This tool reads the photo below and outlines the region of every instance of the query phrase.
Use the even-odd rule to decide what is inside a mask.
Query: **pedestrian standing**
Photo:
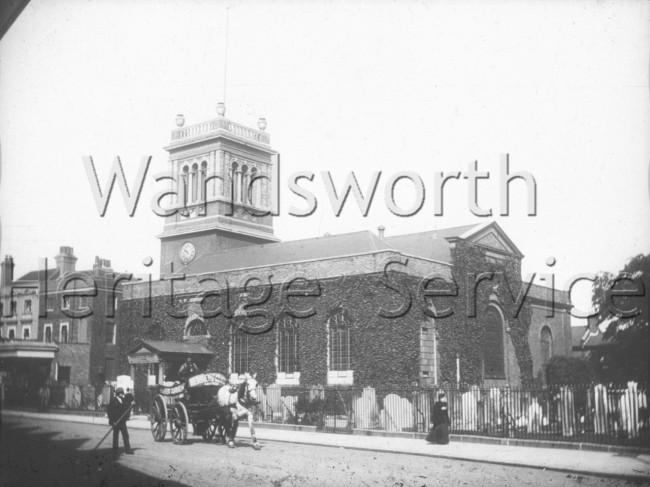
[[[127,388],[126,391],[124,398],[125,405],[129,408],[127,413],[126,414],[126,421],[130,420],[131,413],[132,411],[135,407],[134,401],[134,397],[132,393],[130,388]]]
[[[131,404],[127,404],[123,387],[118,387],[115,392],[115,394],[111,399],[108,408],[108,416],[110,425],[113,427],[113,450],[114,454],[118,454],[118,445],[119,435],[121,431],[126,455],[134,453],[130,446],[129,437],[127,426],[127,416],[130,410]]]
[[[427,442],[441,444],[449,444],[449,430],[450,420],[448,414],[447,400],[444,393],[440,393],[438,396],[438,400],[433,405],[431,409],[432,427],[426,438]]]

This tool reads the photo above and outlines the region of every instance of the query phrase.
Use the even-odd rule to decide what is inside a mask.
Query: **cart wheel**
[[[171,412],[171,431],[173,442],[176,444],[182,444],[186,441],[188,425],[189,421],[186,407],[183,403],[179,402],[174,405],[174,406]]]
[[[211,418],[205,425],[202,431],[202,436],[205,441],[209,442],[214,438],[217,428],[217,418]]]
[[[155,441],[160,442],[164,440],[166,434],[167,424],[167,409],[163,398],[161,395],[157,395],[154,399],[151,406],[150,413],[151,431]]]

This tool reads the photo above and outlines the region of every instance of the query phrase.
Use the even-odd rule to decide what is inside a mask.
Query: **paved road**
[[[519,486],[523,485],[570,486],[589,486],[632,485],[630,481],[582,476],[518,467],[507,467],[455,460],[437,459],[415,456],[276,442],[262,442],[262,451],[253,450],[248,440],[242,439],[235,450],[213,443],[207,444],[199,437],[192,437],[187,445],[177,446],[168,441],[156,444],[148,431],[131,429],[132,444],[136,451],[134,456],[122,455],[117,461],[112,458],[109,437],[96,452],[92,450],[107,429],[103,426],[23,418],[3,418],[0,440],[0,486],[111,486],[126,485],[149,486],[241,486],[264,485],[275,487],[320,485],[414,487],[442,485],[449,486]]]

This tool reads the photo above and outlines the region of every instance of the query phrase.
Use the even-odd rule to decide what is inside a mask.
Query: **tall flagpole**
[[[225,105],[226,101],[226,93],[227,71],[228,44],[229,16],[229,7],[226,7],[226,21],[225,36],[224,59],[224,66],[223,89],[223,98],[222,100]]]

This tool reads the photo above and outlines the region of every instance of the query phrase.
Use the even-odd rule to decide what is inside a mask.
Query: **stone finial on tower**
[[[175,122],[178,128],[182,128],[184,126],[185,122],[185,118],[183,114],[177,114],[175,120]]]
[[[378,227],[378,235],[380,239],[384,239],[385,226],[381,225]]]
[[[226,107],[224,102],[219,102],[217,105],[217,112],[220,117],[224,117],[225,115]]]
[[[267,122],[265,118],[259,118],[258,121],[258,126],[259,130],[263,132],[266,128],[267,126]]]

